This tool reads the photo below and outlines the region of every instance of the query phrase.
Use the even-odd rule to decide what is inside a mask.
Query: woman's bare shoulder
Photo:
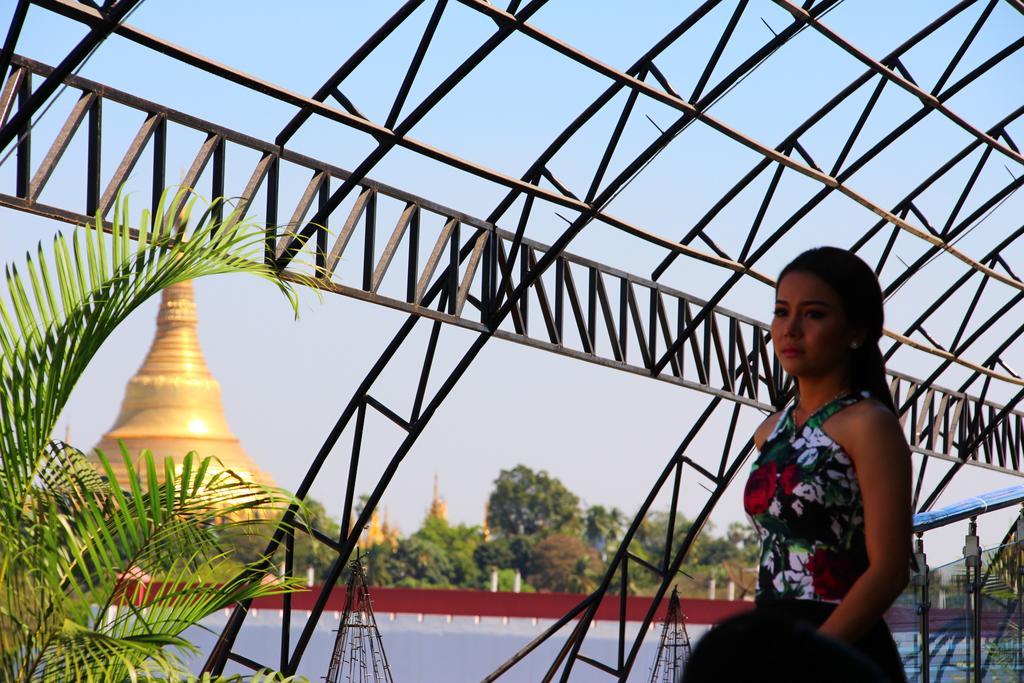
[[[868,428],[874,430],[882,429],[887,431],[900,430],[899,420],[889,408],[880,401],[872,397],[867,397],[851,405],[835,414],[835,415],[827,421],[845,429],[863,429]]]
[[[854,457],[860,452],[879,452],[886,449],[886,445],[898,450],[907,448],[900,421],[887,406],[873,398],[867,398],[856,403],[841,411],[828,420],[822,427]]]
[[[784,411],[778,411],[768,416],[756,429],[754,435],[754,442],[756,447],[760,450],[777,425]]]

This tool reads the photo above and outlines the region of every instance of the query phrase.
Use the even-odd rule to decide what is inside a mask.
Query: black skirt
[[[907,683],[903,663],[892,635],[884,620],[880,619],[852,646],[858,651],[877,665],[891,683]],[[822,625],[835,609],[836,604],[806,600],[784,599],[776,600],[757,601],[756,607],[758,611],[778,618],[809,624],[816,629]]]

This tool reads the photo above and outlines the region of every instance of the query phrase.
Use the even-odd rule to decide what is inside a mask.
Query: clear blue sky
[[[674,387],[494,340],[489,344],[407,458],[383,502],[406,533],[417,528],[429,501],[432,477],[437,472],[454,522],[479,523],[490,484],[500,470],[522,463],[557,475],[589,504],[616,505],[631,514],[706,399]],[[342,297],[305,297],[299,322],[269,287],[233,277],[198,283],[202,343],[222,389],[229,421],[253,457],[283,485],[294,488],[341,408],[404,316]],[[355,3],[177,2],[146,0],[129,23],[307,96],[398,6],[390,1]],[[571,118],[608,84],[605,79],[517,35],[490,57],[412,131],[413,137],[517,177]],[[679,137],[611,205],[610,212],[667,237],[678,237],[757,160],[755,154],[698,124]],[[295,109],[221,81],[118,38],[111,38],[88,61],[82,75],[264,139],[272,139]],[[783,48],[712,109],[713,116],[771,147],[864,68],[809,30]],[[692,7],[690,2],[552,0],[531,23],[622,71]],[[135,371],[152,336],[156,302],[149,303],[112,338],[83,379],[64,414],[75,443],[89,448],[113,422],[127,378]],[[849,184],[882,206],[890,206],[969,140],[964,132],[933,113]],[[847,0],[825,20],[860,49],[878,59],[945,9],[950,3]],[[370,176],[483,218],[504,193],[493,185],[398,150],[380,163]],[[427,3],[345,83],[345,93],[373,120],[383,121],[433,3]],[[448,5],[405,112],[495,29],[493,23],[454,1]],[[771,275],[799,250],[822,242],[848,246],[874,217],[848,200],[833,198],[811,213],[758,267]],[[1019,53],[949,102],[951,108],[982,129],[1021,104],[1024,58]],[[711,13],[694,36],[669,50],[656,62],[678,91],[690,91],[735,3],[727,1]],[[651,247],[596,224],[577,239],[573,251],[646,276],[662,255]],[[367,136],[315,119],[291,142],[294,149],[351,169],[372,147]],[[33,6],[17,51],[52,65],[84,33],[80,26]],[[585,187],[617,111],[609,108],[555,158],[552,171],[571,188]],[[980,3],[903,59],[916,81],[929,88],[981,9]],[[770,35],[787,24],[788,15],[772,3],[754,2],[745,14],[716,74],[723,75]],[[963,272],[954,259],[939,258],[888,304],[890,327],[903,328],[938,287]],[[953,76],[954,80],[1024,32],[1024,18],[1002,2]],[[708,229],[716,241],[731,254],[738,250],[767,181],[765,176]],[[675,113],[659,103],[641,102],[611,168],[614,172],[658,133],[654,126],[671,124]],[[1024,216],[1024,200],[1015,195],[960,244],[966,252],[980,257]],[[5,210],[0,253],[9,262],[59,226]],[[854,152],[860,151],[917,108],[915,99],[889,86]],[[802,140],[816,158],[832,159],[859,110],[851,102]],[[680,260],[663,281],[685,291],[708,297],[724,279],[723,273]],[[765,222],[771,230],[819,187],[787,171]],[[124,134],[104,136],[105,178],[139,124],[139,117],[110,107],[103,112],[107,126],[123,126]],[[312,493],[331,508],[340,506],[347,456],[340,446]],[[41,200],[57,204],[81,201],[82,178],[74,168],[56,172]],[[751,283],[729,295],[728,306],[767,320],[772,292]],[[403,397],[423,344],[382,381],[382,397]],[[66,92],[36,126],[39,155],[75,100]],[[373,441],[358,488],[368,491],[398,435]],[[999,160],[979,178],[979,198],[1024,171],[1019,163]],[[528,236],[550,242],[564,226],[551,206],[540,204]],[[946,500],[1004,485],[1004,477],[966,472]],[[186,169],[200,140],[171,129],[171,168]],[[939,216],[970,169],[921,200],[924,213]],[[256,159],[241,153],[229,158],[228,193],[240,192]],[[720,527],[741,517],[739,478],[713,517]],[[472,337],[460,330],[447,330],[442,360],[452,363]],[[712,463],[722,433],[711,428],[692,449]],[[287,171],[282,177],[283,206],[302,191],[306,178]],[[894,368],[925,375],[932,361],[903,353]],[[692,516],[705,496],[695,481],[688,481],[682,508]],[[147,178],[138,171],[128,183],[137,207],[148,202]],[[957,326],[957,301],[928,330],[939,336]],[[1020,319],[1019,310],[971,354],[976,359]],[[901,238],[895,253],[908,262],[922,250],[913,240]],[[1017,369],[1024,367],[1022,346],[1018,343],[1003,357]],[[1001,536],[1006,526],[993,522],[982,527],[986,543]],[[9,189],[13,162],[0,166],[0,184]],[[982,308],[993,309],[1008,290],[996,288]],[[748,410],[740,427],[750,431],[761,416]],[[940,546],[952,558],[960,543],[951,537]],[[0,24],[6,25],[13,1],[0,8]],[[1011,263],[1024,264],[1019,246],[1008,254]],[[1024,125],[1010,128],[1018,143],[1024,142]],[[81,136],[67,153],[81,156]],[[865,102],[873,82],[854,101]]]

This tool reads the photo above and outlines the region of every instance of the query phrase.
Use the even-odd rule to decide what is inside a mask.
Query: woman
[[[911,541],[911,460],[884,374],[884,362],[878,346],[883,327],[883,297],[874,273],[860,258],[842,249],[823,247],[802,253],[780,273],[771,330],[775,351],[784,370],[797,380],[798,396],[790,407],[767,418],[753,436],[759,451],[744,493],[744,506],[759,532],[762,545],[756,605],[764,612],[812,624],[819,632],[850,644],[875,661],[891,681],[905,681],[900,656],[881,616],[908,583]]]

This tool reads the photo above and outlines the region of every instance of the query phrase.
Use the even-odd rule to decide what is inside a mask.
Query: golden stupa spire
[[[433,497],[427,514],[427,518],[436,518],[448,522],[447,502],[439,495],[438,477],[435,473],[433,487]]]
[[[134,459],[144,447],[150,449],[159,462],[168,457],[180,458],[194,449],[200,457],[216,456],[225,468],[232,470],[244,478],[273,486],[273,479],[259,469],[246,453],[228,425],[223,412],[219,385],[208,369],[198,341],[196,308],[191,281],[170,285],[163,291],[157,318],[156,337],[138,372],[129,380],[119,414],[114,425],[102,438],[95,448],[102,450],[111,461],[119,484],[127,484],[118,442],[122,440]]]

